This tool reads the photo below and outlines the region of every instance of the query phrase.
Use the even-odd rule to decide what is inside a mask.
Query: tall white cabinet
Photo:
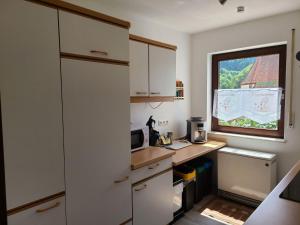
[[[27,1],[15,0],[2,0],[0,10],[0,25],[1,29],[0,42],[0,78],[4,147],[7,205],[8,210],[10,210],[60,192],[65,191],[64,178],[63,137],[61,91],[60,86],[60,70],[59,43],[57,10]]]
[[[2,0],[0,5],[0,27],[2,31],[0,37],[0,77],[2,118],[8,217],[8,225],[91,225],[102,224],[109,225],[130,224],[132,216],[132,205],[130,177],[130,144],[129,83],[129,48],[128,31],[130,23],[61,1],[17,0]]]
[[[127,66],[107,64],[96,62],[91,62],[76,60],[62,59],[62,82],[64,109],[65,150],[66,168],[67,217],[69,225],[120,224],[131,217],[131,185],[129,177],[130,173],[129,96],[129,75]]]
[[[66,217],[69,225],[92,225],[96,224],[119,225],[132,218],[130,170],[130,138],[129,83],[129,69],[128,65],[129,51],[128,29],[101,22],[97,20],[59,10],[59,18],[62,56],[61,63],[64,133],[66,192]]]

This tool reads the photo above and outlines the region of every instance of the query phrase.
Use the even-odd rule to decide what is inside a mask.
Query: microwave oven
[[[131,131],[131,152],[146,148],[147,147],[149,147],[149,128],[147,127],[142,127],[140,128],[132,128]]]

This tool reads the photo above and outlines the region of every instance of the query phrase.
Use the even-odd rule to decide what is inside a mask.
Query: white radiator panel
[[[224,191],[242,196],[259,201],[263,201],[266,197],[276,185],[276,155],[267,153],[263,153],[252,151],[238,149],[228,148],[223,148],[218,153],[218,189]]]

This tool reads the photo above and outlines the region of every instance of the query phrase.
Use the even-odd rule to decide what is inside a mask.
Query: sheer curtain
[[[242,117],[245,117],[262,124],[268,123],[280,119],[281,115],[281,108],[282,88],[254,88],[252,89],[221,89],[215,90],[213,109],[213,116],[224,121],[228,121]]]

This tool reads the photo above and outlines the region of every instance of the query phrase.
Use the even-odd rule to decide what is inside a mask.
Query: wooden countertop
[[[300,203],[295,202],[283,199],[279,197],[282,192],[293,179],[300,170],[300,160],[274,189],[249,218],[244,225],[300,225]]]
[[[224,142],[209,140],[207,143],[203,144],[194,144],[185,148],[180,149],[175,151],[177,153],[172,157],[173,159],[173,166],[177,166],[186,162],[193,159],[206,154],[213,151],[217,150],[225,146],[227,144]]]
[[[132,153],[131,158],[131,166],[132,170],[133,170],[149,165],[167,158],[172,157],[173,166],[177,166],[198,157],[219,149],[225,146],[226,144],[225,142],[215,141],[210,140],[204,144],[194,144],[190,146],[177,150],[169,150],[165,148],[161,147],[149,147],[145,149],[137,151]]]
[[[162,160],[170,157],[175,154],[175,151],[159,147],[148,147],[148,148],[134,152],[132,153],[131,158],[131,167],[133,170],[149,165]]]

